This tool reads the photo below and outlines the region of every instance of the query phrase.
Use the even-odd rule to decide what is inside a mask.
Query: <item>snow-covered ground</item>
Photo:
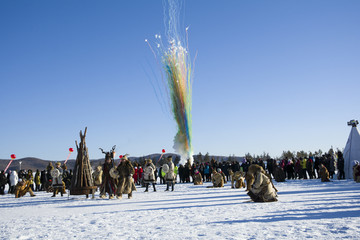
[[[347,180],[323,183],[317,180],[294,180],[275,184],[279,192],[279,201],[272,203],[259,203],[249,202],[250,198],[246,194],[244,189],[231,189],[229,183],[222,189],[205,188],[209,183],[199,186],[191,184],[176,184],[174,192],[164,192],[166,185],[157,185],[157,192],[150,191],[145,193],[143,187],[133,194],[133,199],[127,199],[126,194],[122,200],[114,199],[98,199],[98,191],[95,199],[87,199],[83,196],[68,196],[52,198],[51,193],[39,192],[36,197],[25,196],[16,200],[13,195],[0,196],[0,207],[1,219],[0,239],[304,239],[308,238],[319,239],[360,239],[360,184]]]

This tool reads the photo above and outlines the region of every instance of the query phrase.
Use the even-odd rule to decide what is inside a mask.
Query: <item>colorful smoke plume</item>
[[[145,40],[154,54],[161,68],[162,74],[162,82],[165,87],[165,94],[174,118],[177,124],[177,133],[174,139],[174,148],[177,153],[181,155],[181,162],[183,163],[189,158],[191,162],[193,161],[192,136],[192,118],[191,114],[192,104],[192,77],[193,73],[189,51],[187,38],[188,28],[185,29],[185,34],[186,38],[181,38],[182,35],[178,33],[179,17],[181,6],[181,1],[169,0],[165,6],[164,4],[165,14],[165,21],[167,25],[167,43],[166,47],[163,43],[160,35],[155,35],[155,44],[150,44],[148,40]],[[152,45],[156,45],[153,49]]]

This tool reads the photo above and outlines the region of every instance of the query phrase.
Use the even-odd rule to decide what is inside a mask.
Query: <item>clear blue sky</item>
[[[301,1],[243,1],[187,0],[183,12],[183,27],[189,26],[189,47],[193,56],[198,52],[195,67],[193,91],[193,151],[218,155],[236,155],[269,153],[273,156],[280,156],[283,150],[299,151],[327,150],[332,146],[341,148],[345,146],[350,129],[345,123],[352,119],[360,119],[359,103],[360,71],[360,1],[305,0]],[[50,160],[66,159],[69,147],[75,147],[75,140],[79,140],[79,131],[88,126],[87,143],[91,159],[104,157],[98,148],[109,149],[116,144],[118,155],[128,153],[132,156],[140,156],[152,153],[160,153],[163,148],[171,152],[177,127],[170,114],[162,110],[149,80],[149,70],[155,60],[149,48],[144,41],[164,32],[162,1],[135,0],[131,1],[91,1],[1,0],[0,7],[0,158],[8,160],[13,152],[20,158],[30,156]]]

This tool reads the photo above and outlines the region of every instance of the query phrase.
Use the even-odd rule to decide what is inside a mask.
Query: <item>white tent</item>
[[[351,131],[343,153],[344,159],[344,164],[345,178],[348,179],[352,179],[353,177],[353,170],[352,168],[354,164],[354,160],[356,160],[360,162],[360,133],[356,126],[358,124],[349,124],[352,123],[353,119],[352,121],[347,124],[352,126]]]

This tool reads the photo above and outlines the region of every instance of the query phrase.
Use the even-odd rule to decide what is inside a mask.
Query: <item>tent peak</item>
[[[350,120],[351,121],[347,122],[347,125],[350,126],[355,127],[359,124],[358,120]]]

